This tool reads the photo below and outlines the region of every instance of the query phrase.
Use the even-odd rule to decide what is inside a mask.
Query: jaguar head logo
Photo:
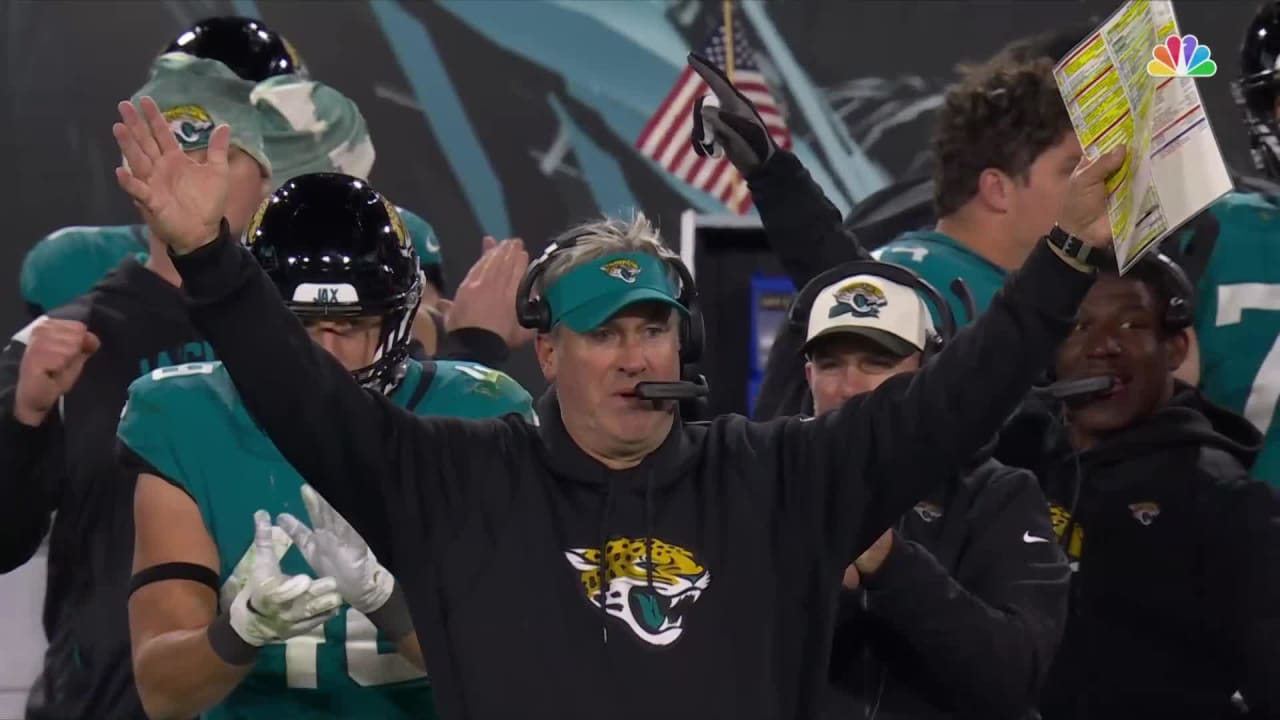
[[[205,109],[197,105],[182,105],[166,110],[162,113],[170,129],[184,149],[194,147],[198,147],[207,145],[215,125],[211,117]]]
[[[1156,502],[1140,502],[1128,505],[1133,517],[1145,526],[1150,526],[1162,510]]]
[[[829,318],[835,318],[845,314],[850,314],[856,317],[879,317],[879,308],[887,306],[887,300],[882,290],[869,282],[861,281],[855,281],[836,290],[835,295],[836,304],[832,307],[829,313]]]
[[[607,543],[603,574],[606,585],[604,596],[605,609],[608,615],[619,619],[642,641],[655,646],[667,646],[678,640],[684,630],[685,614],[709,587],[711,574],[698,563],[691,551],[656,539],[651,540],[652,555],[647,557],[644,539],[618,538]],[[565,555],[572,568],[578,572],[581,585],[588,601],[596,607],[600,607],[602,566],[599,548],[577,548],[566,551]]]
[[[624,258],[609,262],[601,268],[606,274],[629,284],[634,283],[641,271],[640,266],[635,261]]]
[[[944,513],[943,508],[937,504],[926,501],[922,501],[914,506],[913,511],[925,522],[932,522],[942,517]]]

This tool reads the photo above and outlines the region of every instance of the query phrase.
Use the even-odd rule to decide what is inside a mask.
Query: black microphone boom
[[[637,398],[647,400],[675,400],[680,401],[697,399],[709,395],[709,387],[704,384],[686,381],[668,382],[657,382],[647,381],[635,384],[634,393]]]
[[[1115,384],[1115,378],[1108,376],[1097,376],[1056,382],[1046,387],[1044,391],[1057,400],[1081,399],[1087,397],[1094,397],[1108,392]]]

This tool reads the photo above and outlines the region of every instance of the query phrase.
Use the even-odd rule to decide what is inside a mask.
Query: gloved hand
[[[752,102],[738,90],[714,63],[695,53],[690,53],[687,60],[690,67],[702,77],[714,94],[698,98],[695,102],[691,138],[692,147],[698,155],[705,157],[727,157],[737,170],[745,177],[772,157],[777,148],[764,122]]]
[[[273,542],[270,515],[260,509],[254,514],[255,530],[251,564],[246,583],[236,595],[229,608],[209,626],[209,639],[214,651],[228,663],[240,665],[252,662],[258,648],[306,633],[335,616],[343,603],[334,578],[328,577],[317,580],[305,575],[285,576],[281,571]]]
[[[368,615],[380,609],[391,595],[394,587],[395,579],[378,561],[362,537],[310,486],[304,484],[301,490],[303,502],[314,528],[309,527],[291,514],[283,513],[278,516],[277,523],[293,541],[294,545],[317,574],[335,578],[339,592],[347,603],[363,614]]]
[[[365,541],[331,505],[310,486],[304,484],[301,490],[303,502],[313,526],[309,527],[291,514],[285,513],[278,516],[277,523],[289,536],[304,558],[317,574],[333,577],[344,600],[355,609],[368,617],[377,627],[395,641],[412,630],[405,602],[391,573],[379,563]]]

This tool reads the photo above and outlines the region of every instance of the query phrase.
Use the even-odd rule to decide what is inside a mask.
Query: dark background
[[[316,78],[338,88],[361,105],[379,154],[372,181],[395,201],[428,218],[442,240],[448,277],[455,284],[478,254],[479,238],[486,233],[520,235],[536,251],[563,226],[632,203],[659,221],[675,247],[679,213],[690,207],[716,210],[676,187],[631,147],[635,137],[619,131],[617,117],[640,123],[675,80],[683,52],[700,44],[721,3],[700,0],[548,3],[482,0],[445,2],[246,0],[4,1],[2,7],[4,188],[0,208],[7,229],[0,253],[0,325],[16,330],[25,320],[16,285],[22,256],[36,240],[60,226],[134,223],[136,214],[115,185],[112,170],[119,160],[110,133],[115,104],[142,84],[150,59],[182,28],[205,15],[255,14],[292,40]],[[800,93],[819,98],[882,174],[881,181],[926,168],[931,109],[958,62],[979,60],[1019,36],[1103,17],[1120,3],[1061,1],[986,2],[810,0],[761,4],[752,22],[753,35],[780,37],[803,72],[775,83],[795,134],[829,170],[841,162],[818,143],[796,107]],[[1245,0],[1175,2],[1182,32],[1197,34],[1219,62],[1219,76],[1198,81],[1219,141],[1232,166],[1247,166],[1247,143],[1228,89],[1238,67],[1238,42],[1256,4]],[[543,387],[528,353],[523,353],[511,371],[533,391]],[[573,148],[549,165],[547,155],[568,126]]]

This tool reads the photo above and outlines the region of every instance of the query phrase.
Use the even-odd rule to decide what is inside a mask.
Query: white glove
[[[291,539],[304,558],[317,574],[334,578],[338,590],[345,601],[362,614],[370,616],[385,605],[395,589],[395,578],[379,563],[365,541],[333,507],[310,486],[304,484],[300,492],[314,530],[289,513],[278,515],[277,524]]]
[[[253,513],[253,552],[247,581],[238,593],[229,610],[213,624],[234,630],[239,639],[252,648],[237,647],[224,630],[211,628],[210,640],[215,652],[229,662],[238,665],[251,660],[253,649],[303,634],[337,615],[343,601],[334,578],[312,579],[306,575],[284,575],[276,558],[274,542],[271,538],[271,515],[263,509]]]

